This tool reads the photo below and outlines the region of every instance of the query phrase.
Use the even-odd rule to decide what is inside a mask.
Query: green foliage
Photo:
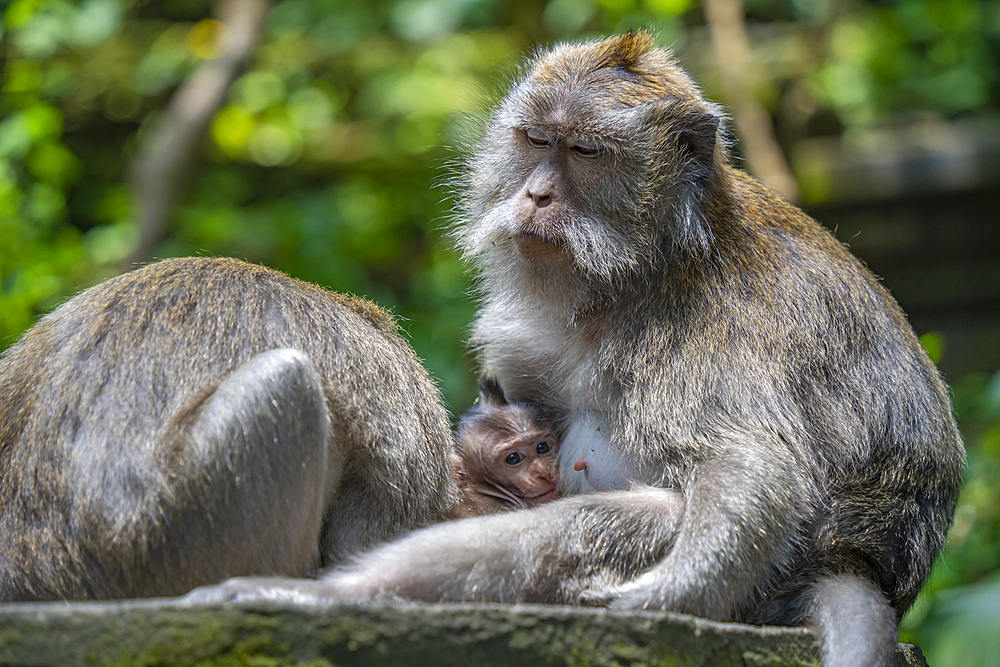
[[[236,83],[211,126],[204,156],[177,211],[171,234],[155,253],[157,257],[196,253],[229,254],[268,264],[337,289],[363,293],[396,310],[456,407],[471,399],[470,360],[462,343],[472,310],[466,278],[445,237],[450,193],[431,184],[446,182],[449,168],[490,94],[531,44],[647,25],[657,30],[661,41],[681,49],[702,23],[701,9],[691,0],[556,0],[509,4],[500,0],[399,0],[380,4],[355,0],[281,0],[274,5],[256,60]],[[221,25],[209,15],[210,5],[194,2],[135,3],[124,0],[12,0],[3,15],[5,57],[0,112],[0,345],[9,343],[31,322],[71,293],[117,272],[138,240],[136,210],[127,180],[136,148],[148,140],[169,94],[218,49]],[[998,2],[903,0],[875,5],[847,0],[818,3],[754,0],[748,2],[750,22],[792,26],[813,46],[797,54],[808,64],[775,68],[761,93],[776,110],[786,107],[778,91],[809,98],[814,118],[827,114],[849,131],[917,108],[945,115],[980,110],[996,102],[996,45],[1000,27]]]
[[[870,124],[885,118],[887,112],[935,111],[947,116],[986,108],[995,101],[996,57],[991,51],[998,39],[998,9],[995,4],[972,0],[899,0],[889,3],[859,5],[853,15],[831,25],[828,56],[812,77],[813,89],[819,99],[830,106],[847,126]]]
[[[452,163],[491,87],[531,44],[524,30],[509,25],[513,20],[560,25],[558,10],[586,16],[572,32],[648,22],[654,14],[673,19],[692,5],[689,1],[566,3],[562,10],[530,3],[521,6],[523,17],[499,0],[434,0],[381,3],[333,0],[283,0],[275,4],[254,63],[237,81],[210,128],[205,156],[178,207],[170,236],[155,250],[155,257],[195,254],[228,254],[267,264],[335,289],[365,294],[395,311],[450,400],[461,409],[475,393],[464,337],[472,312],[468,278],[445,237],[450,205],[445,183]],[[14,0],[4,11],[4,63],[0,131],[0,345],[8,344],[38,317],[73,292],[118,272],[139,239],[137,211],[129,185],[129,166],[137,147],[150,139],[167,98],[204,60],[215,57],[221,26],[201,3],[175,1],[153,5],[122,0]],[[572,37],[561,27],[552,34]]]
[[[661,43],[674,45],[712,95],[718,79],[706,50],[703,12],[694,0],[397,0],[276,0],[262,45],[211,124],[202,153],[156,257],[196,254],[231,255],[263,263],[337,290],[361,293],[394,310],[456,412],[464,410],[474,396],[473,361],[464,341],[473,309],[467,272],[446,239],[453,194],[444,185],[490,99],[532,45],[640,27],[653,27]],[[170,96],[199,66],[216,55],[221,31],[209,4],[192,0],[11,0],[0,18],[3,57],[0,96],[0,349],[67,296],[119,271],[139,239],[139,221],[128,177],[137,148],[146,145]],[[995,112],[1000,96],[1000,2],[996,0],[746,0],[751,35],[760,64],[753,87],[772,112],[786,151],[801,137],[834,132],[853,137],[873,126],[918,115],[945,118]],[[995,643],[998,611],[988,603],[997,586],[989,578],[1000,569],[1000,501],[997,491],[1000,421],[997,382],[982,376],[956,382],[956,405],[970,444],[968,478],[948,550],[906,626],[938,665],[958,664],[955,628],[991,624]],[[943,352],[941,336],[929,335],[923,341],[934,356]]]

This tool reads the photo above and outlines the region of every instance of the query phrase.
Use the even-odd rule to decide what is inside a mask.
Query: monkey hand
[[[633,583],[596,590],[583,590],[577,599],[580,606],[643,610],[648,609],[660,609],[661,605],[656,602],[657,598],[648,588],[637,586]]]
[[[578,597],[578,602],[581,606],[598,607],[606,607],[626,609],[659,609],[663,607],[659,601],[662,597],[657,594],[659,578],[654,576],[650,571],[626,583],[600,588],[583,590]]]
[[[178,600],[178,605],[187,606],[245,605],[252,606],[262,604],[267,605],[278,604],[315,605],[327,606],[338,601],[329,587],[318,581],[275,577],[243,577],[230,579],[216,585],[197,588]]]
[[[580,593],[578,599],[578,605],[586,607],[609,607],[619,597],[615,589],[606,589],[604,590],[585,590]]]
[[[671,595],[672,588],[669,579],[654,569],[624,584],[600,589],[582,591],[577,599],[580,606],[603,607],[631,610],[665,610],[704,615],[705,611],[696,606],[687,605],[675,595]]]

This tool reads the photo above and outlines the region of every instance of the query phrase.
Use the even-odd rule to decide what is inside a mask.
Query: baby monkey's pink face
[[[532,507],[555,499],[558,495],[559,473],[557,459],[558,440],[552,427],[542,419],[536,408],[528,404],[507,402],[495,381],[482,382],[480,401],[461,418],[457,435],[457,463],[464,492],[468,495],[488,498],[500,504],[489,510]]]
[[[545,427],[516,433],[512,438],[498,441],[492,454],[493,465],[491,466],[499,483],[520,497],[526,506],[532,506],[547,502],[557,497],[558,472],[555,434]],[[510,405],[508,410],[516,410],[518,406]]]

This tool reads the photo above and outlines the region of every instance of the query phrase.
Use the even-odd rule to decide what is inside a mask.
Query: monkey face
[[[558,478],[557,438],[551,427],[541,419],[536,408],[528,404],[507,402],[502,390],[496,380],[484,379],[480,384],[480,398],[476,405],[462,417],[456,436],[461,474],[467,485],[473,492],[496,499],[513,507],[529,507],[550,501],[558,495]]]
[[[464,199],[465,223],[456,233],[467,257],[498,255],[500,260],[543,270],[568,265],[592,279],[610,281],[653,266],[674,248],[706,245],[711,232],[700,213],[700,200],[714,167],[714,153],[721,114],[701,98],[693,83],[659,50],[649,50],[649,36],[627,35],[602,42],[560,47],[534,62],[523,80],[513,88],[497,110],[472,160]]]
[[[556,119],[567,116],[564,110],[541,114],[528,114],[518,109],[497,118],[502,121],[491,128],[490,152],[481,157],[501,170],[473,180],[484,189],[471,193],[479,214],[459,235],[466,254],[472,256],[495,252],[507,260],[545,270],[560,266],[572,266],[594,277],[610,280],[622,272],[637,269],[651,241],[652,220],[636,204],[638,193],[629,191],[632,184],[642,179],[622,177],[639,164],[609,132],[597,133],[582,127],[571,129]],[[485,172],[495,168],[484,165]]]
[[[493,469],[499,484],[509,489],[523,501],[523,506],[531,507],[554,499],[558,494],[557,486],[558,478],[555,440],[548,433],[519,438],[504,443],[497,447],[494,453]]]

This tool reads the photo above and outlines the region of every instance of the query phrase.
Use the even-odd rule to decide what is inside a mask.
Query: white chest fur
[[[609,429],[597,413],[584,410],[570,414],[568,427],[560,444],[559,454],[560,478],[560,490],[563,494],[584,493],[595,491],[627,489],[631,481],[636,478],[632,464],[623,457],[619,449],[613,446],[609,437]]]
[[[560,489],[565,494],[627,488],[631,480],[635,479],[634,467],[611,442],[610,429],[602,415],[605,407],[604,392],[612,389],[602,383],[603,373],[597,361],[597,351],[593,338],[579,328],[553,317],[553,309],[535,308],[508,308],[484,308],[476,324],[474,337],[482,343],[487,373],[497,378],[510,401],[541,399],[565,426],[559,452]]]
[[[498,379],[508,399],[514,401],[542,399],[547,405],[567,414],[576,409],[599,409],[598,401],[600,372],[595,361],[596,353],[594,340],[560,314],[560,309],[532,307],[530,300],[519,304],[501,303],[486,305],[474,327],[474,341],[481,346],[486,372]]]

